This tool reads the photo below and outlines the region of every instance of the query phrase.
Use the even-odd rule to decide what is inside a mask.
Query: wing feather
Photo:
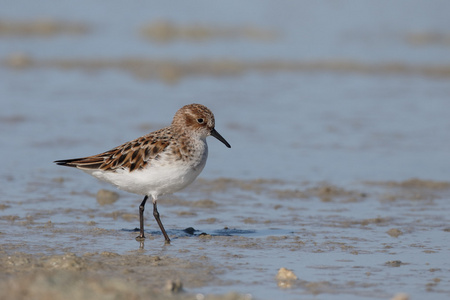
[[[93,170],[98,169],[106,171],[114,171],[118,169],[126,169],[132,171],[146,167],[152,159],[164,152],[169,145],[170,145],[173,138],[170,134],[170,126],[162,129],[121,145],[103,153],[87,157],[54,161],[56,164],[64,166],[75,167],[84,170]]]

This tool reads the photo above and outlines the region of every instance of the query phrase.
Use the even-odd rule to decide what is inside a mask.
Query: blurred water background
[[[27,202],[34,198],[83,198],[78,195],[62,195],[67,188],[95,191],[104,186],[86,175],[52,165],[53,160],[96,154],[169,124],[176,110],[185,104],[197,102],[207,106],[215,113],[217,130],[233,145],[230,150],[214,139],[209,139],[210,154],[208,163],[200,177],[209,180],[225,177],[237,180],[274,179],[290,184],[327,182],[351,188],[367,181],[403,181],[412,178],[449,182],[450,74],[450,2],[437,0],[425,1],[226,1],[222,2],[200,1],[42,1],[2,1],[0,13],[0,152],[3,159],[0,170],[1,196],[9,205],[0,213],[24,215],[14,209],[14,201]],[[65,188],[55,189],[54,178],[70,178]],[[260,285],[258,294],[263,300],[266,289]],[[262,203],[270,203],[270,197],[261,196]],[[353,214],[365,213],[356,209]],[[272,291],[272,297],[281,291]]]

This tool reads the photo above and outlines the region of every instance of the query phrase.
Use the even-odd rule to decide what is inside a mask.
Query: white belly
[[[206,163],[208,152],[207,145],[205,142],[202,151],[199,151],[197,156],[190,160],[184,161],[182,160],[170,161],[167,156],[161,156],[157,161],[151,161],[147,167],[143,169],[130,172],[122,169],[111,172],[100,170],[86,170],[86,172],[99,179],[110,183],[122,190],[137,194],[151,196],[155,199],[159,196],[176,192],[184,188],[193,182],[202,171]]]

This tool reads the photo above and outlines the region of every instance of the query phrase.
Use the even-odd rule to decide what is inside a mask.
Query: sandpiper
[[[87,157],[54,161],[59,165],[75,167],[99,179],[110,183],[123,190],[145,196],[139,207],[140,227],[140,234],[136,239],[141,240],[145,239],[144,230],[144,210],[147,199],[151,195],[153,203],[153,214],[168,244],[170,239],[165,230],[160,218],[157,208],[157,200],[159,196],[176,192],[184,188],[194,181],[204,168],[208,154],[208,147],[206,141],[207,136],[213,136],[230,148],[230,144],[215,130],[215,121],[213,113],[206,107],[200,104],[191,104],[183,107],[177,111],[170,126],[163,128],[121,145],[103,153]]]

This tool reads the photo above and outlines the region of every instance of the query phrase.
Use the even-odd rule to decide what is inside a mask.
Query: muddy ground
[[[43,198],[32,203],[3,201],[0,218],[2,225],[0,236],[1,297],[11,299],[167,299],[231,299],[267,298],[256,291],[263,286],[272,286],[267,294],[280,293],[290,296],[296,295],[324,297],[354,296],[389,299],[398,293],[419,290],[432,295],[448,295],[449,269],[448,263],[438,260],[447,256],[450,230],[447,213],[441,212],[449,207],[450,183],[413,179],[401,182],[363,182],[354,187],[342,187],[324,183],[300,183],[261,179],[255,180],[240,180],[223,178],[214,180],[200,179],[179,197],[172,196],[160,201],[160,212],[173,243],[166,245],[150,213],[146,217],[148,239],[142,244],[134,240],[138,223],[137,210],[131,207],[128,194],[105,193],[111,197],[108,203],[104,190],[97,195],[79,195],[74,191],[62,200]],[[92,202],[82,209],[70,204],[75,197],[89,198]],[[62,189],[66,187],[64,178],[56,178],[53,183]],[[281,268],[287,268],[291,275],[276,275]],[[399,270],[400,278],[391,277],[394,269]],[[49,206],[56,203],[67,208],[63,209]],[[415,276],[413,283],[409,283],[408,276]],[[434,234],[445,239],[433,239]]]

